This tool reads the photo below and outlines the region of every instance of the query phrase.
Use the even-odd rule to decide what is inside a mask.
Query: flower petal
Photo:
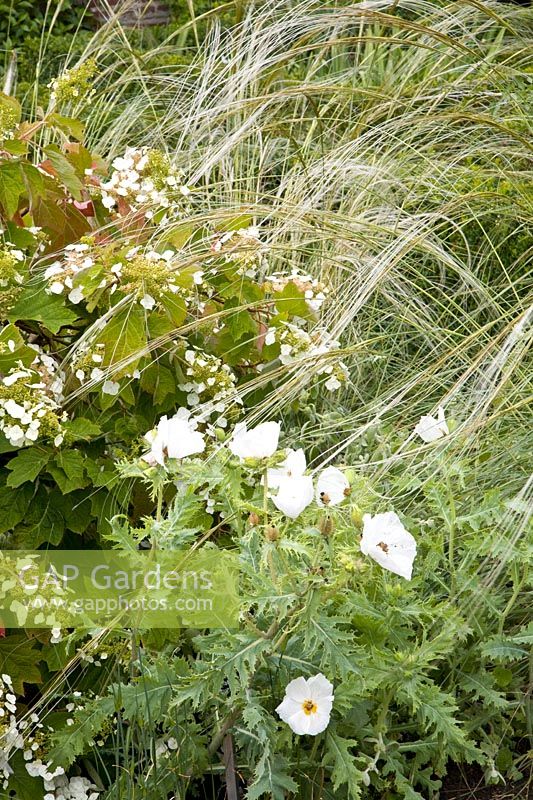
[[[265,458],[271,456],[277,450],[280,431],[280,422],[267,422],[260,424],[253,429],[248,431],[245,423],[240,423],[235,427],[232,439],[229,444],[229,448],[232,453],[242,459],[249,458]]]
[[[411,579],[413,564],[417,550],[416,540],[405,528],[395,512],[386,512],[372,516],[366,513],[363,518],[363,532],[360,544],[361,553],[369,556],[384,568],[409,580]]]
[[[307,683],[310,690],[312,699],[327,698],[331,698],[333,701],[333,685],[321,672],[308,680]]]
[[[304,476],[300,477],[290,477],[282,478],[280,481],[278,494],[271,498],[278,509],[291,519],[296,519],[312,501],[314,492],[313,487],[313,482],[311,476]]]
[[[309,694],[308,681],[302,676],[294,679],[288,683],[285,690],[286,696],[291,698],[300,703],[304,702],[307,699],[309,699]]]
[[[345,475],[338,468],[331,466],[323,470],[318,477],[316,493],[316,500],[319,506],[333,506],[342,502],[346,496],[346,492],[349,488],[349,483]]]

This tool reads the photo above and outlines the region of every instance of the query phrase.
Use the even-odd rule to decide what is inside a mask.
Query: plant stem
[[[156,521],[160,523],[162,515],[163,495],[163,488],[161,485],[158,490],[157,502],[156,515]]]
[[[522,582],[520,578],[519,566],[516,562],[511,565],[512,580],[513,584],[513,591],[502,613],[501,613],[498,625],[498,632],[501,637],[503,634],[505,622],[508,615],[511,611],[520,593],[522,586]]]

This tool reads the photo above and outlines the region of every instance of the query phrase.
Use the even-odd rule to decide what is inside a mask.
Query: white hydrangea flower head
[[[50,441],[62,434],[61,421],[67,417],[59,411],[59,403],[62,399],[62,389],[63,383],[59,374],[55,376],[51,375],[45,359],[38,355],[35,369],[22,367],[12,369],[9,373],[0,380],[0,430],[13,447],[22,447],[33,443],[42,436]],[[53,393],[56,388],[59,394]]]
[[[66,290],[70,301],[76,304],[83,300],[83,291],[81,287],[75,284],[78,275],[84,271],[94,266],[95,262],[93,258],[89,253],[89,246],[86,242],[67,245],[64,249],[61,259],[55,261],[44,270],[43,277],[49,282],[45,290],[50,294],[61,294]]]
[[[281,719],[298,735],[316,735],[324,731],[329,724],[334,697],[332,683],[320,673],[311,678],[299,677],[293,680],[287,685],[284,698],[276,710]]]
[[[181,216],[180,207],[169,196],[169,192],[178,193],[181,198],[187,198],[191,191],[183,182],[182,173],[174,167],[162,152],[144,147],[140,148],[128,147],[124,155],[116,158],[112,161],[113,170],[108,181],[103,182],[100,187],[102,204],[109,210],[116,210],[120,215],[123,203],[127,210],[136,211],[143,207],[149,207],[144,216],[149,219],[153,217],[155,208],[171,210],[173,216]]]
[[[260,229],[256,226],[249,227],[228,231],[215,237],[211,244],[211,251],[217,255],[224,256],[224,262],[236,265],[238,274],[254,279],[256,278],[259,270],[262,266],[267,248],[260,238]]]
[[[274,273],[265,279],[265,284],[267,288],[276,293],[282,292],[289,283],[293,283],[299,290],[303,292],[306,304],[314,313],[318,313],[327,297],[329,290],[327,286],[320,281],[309,274],[303,273],[294,268],[289,274],[281,273]]]
[[[405,528],[395,512],[386,512],[373,515],[367,514],[363,515],[363,531],[360,546],[361,552],[374,560],[385,569],[411,581],[414,560],[416,556],[417,548],[416,540]]]

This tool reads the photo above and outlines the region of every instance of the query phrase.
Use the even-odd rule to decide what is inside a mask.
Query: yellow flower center
[[[302,704],[302,708],[305,714],[309,715],[313,714],[317,712],[318,708],[316,704],[313,700],[305,700]]]

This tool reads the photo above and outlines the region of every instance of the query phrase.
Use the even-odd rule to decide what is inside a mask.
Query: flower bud
[[[326,514],[321,520],[319,524],[319,529],[324,536],[328,537],[333,533],[334,529],[334,523],[332,517]]]
[[[260,523],[260,519],[259,515],[255,512],[251,512],[248,518],[248,524],[252,527],[256,526]]]
[[[358,527],[362,527],[363,521],[363,513],[361,509],[358,505],[353,505],[351,508],[350,514],[352,522]]]
[[[279,537],[279,529],[273,525],[269,525],[266,529],[265,534],[267,540],[273,542],[277,541]]]
[[[356,479],[357,475],[356,472],[353,467],[347,467],[344,471],[344,473],[347,479],[350,484],[353,484]]]

